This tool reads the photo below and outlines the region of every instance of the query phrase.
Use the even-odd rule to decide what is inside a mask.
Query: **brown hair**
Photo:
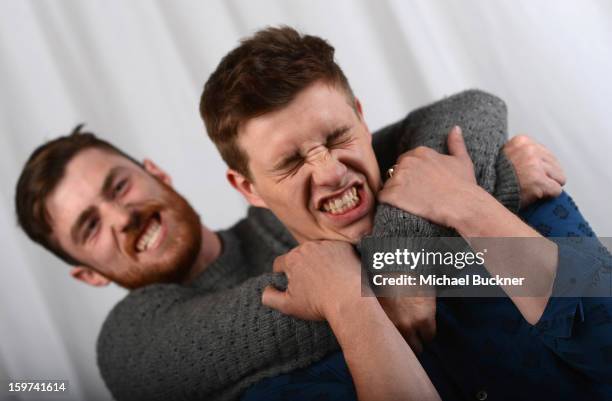
[[[63,250],[52,237],[51,219],[47,212],[45,203],[47,197],[55,188],[64,176],[66,166],[73,157],[81,151],[88,148],[98,148],[116,153],[140,165],[137,161],[108,142],[96,137],[92,132],[82,132],[83,123],[74,128],[71,134],[51,140],[39,146],[30,156],[25,164],[17,183],[15,197],[15,204],[18,223],[28,236],[31,239],[53,253],[68,264],[75,265],[81,264]]]
[[[203,119],[209,136],[215,144],[228,166],[250,179],[247,154],[238,146],[238,132],[242,125],[250,119],[282,108],[290,103],[300,91],[317,81],[323,80],[344,90],[353,106],[354,97],[347,79],[339,66],[334,60],[334,48],[323,39],[315,36],[301,34],[289,27],[266,28],[241,41],[240,45],[225,56],[205,84],[200,103],[200,114]]]

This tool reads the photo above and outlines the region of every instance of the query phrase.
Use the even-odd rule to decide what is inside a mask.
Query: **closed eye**
[[[99,218],[97,217],[91,217],[86,223],[83,233],[83,242],[87,241],[88,240],[92,237],[99,225]]]
[[[114,199],[124,194],[126,191],[128,181],[127,177],[123,179],[118,181],[114,187],[112,193],[112,198]]]
[[[326,144],[328,148],[342,146],[347,144],[353,141],[354,137],[350,133],[350,127],[343,127],[336,130],[330,135],[327,137]]]
[[[287,162],[281,171],[279,171],[279,178],[277,182],[279,182],[287,178],[294,176],[304,164],[304,160],[301,156],[296,158],[288,161]]]

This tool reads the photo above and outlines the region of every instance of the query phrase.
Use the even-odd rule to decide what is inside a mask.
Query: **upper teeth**
[[[160,232],[161,224],[156,220],[152,220],[152,222],[148,224],[146,231],[142,234],[138,241],[136,245],[137,251],[141,252],[149,248],[156,241],[158,237]]]
[[[323,210],[332,214],[338,214],[343,213],[348,210],[356,206],[359,202],[359,197],[357,193],[357,189],[355,187],[351,187],[342,193],[337,197],[328,200],[322,205]]]

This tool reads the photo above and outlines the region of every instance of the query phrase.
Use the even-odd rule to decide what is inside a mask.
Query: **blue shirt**
[[[435,339],[426,346],[419,359],[443,400],[612,400],[612,298],[568,297],[562,298],[551,298],[539,322],[534,327],[526,322],[509,298],[437,298],[437,333]],[[591,239],[574,247],[559,242],[559,263],[554,288],[576,285],[576,265],[588,277],[601,273],[603,282],[609,281],[611,256],[594,237],[593,232],[569,196],[564,193],[558,198],[537,203],[522,211],[520,216],[529,224],[547,237],[571,237]],[[357,400],[351,377],[341,352],[337,352],[304,369],[260,381],[245,392],[241,401],[267,400],[317,401],[330,400]]]

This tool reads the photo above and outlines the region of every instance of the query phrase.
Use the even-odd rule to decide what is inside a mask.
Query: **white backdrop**
[[[42,141],[67,132],[77,123],[86,121],[88,127],[139,158],[149,156],[172,175],[176,186],[193,204],[208,225],[221,229],[244,214],[245,204],[223,179],[224,166],[207,138],[197,111],[202,85],[223,55],[237,44],[238,39],[266,25],[289,24],[301,30],[328,38],[337,50],[337,56],[362,103],[372,130],[398,119],[413,108],[461,90],[476,87],[495,93],[509,104],[510,133],[529,133],[557,154],[568,175],[568,188],[599,236],[611,236],[612,169],[608,168],[612,143],[612,119],[609,112],[612,99],[612,4],[608,1],[398,1],[148,1],[86,1],[0,0],[0,175],[1,183],[0,214],[3,261],[0,273],[0,379],[69,379],[71,400],[110,399],[95,366],[95,339],[106,313],[124,293],[120,288],[92,289],[69,279],[67,267],[27,240],[16,227],[13,201],[15,181],[29,153]],[[9,397],[2,387],[0,400]]]

